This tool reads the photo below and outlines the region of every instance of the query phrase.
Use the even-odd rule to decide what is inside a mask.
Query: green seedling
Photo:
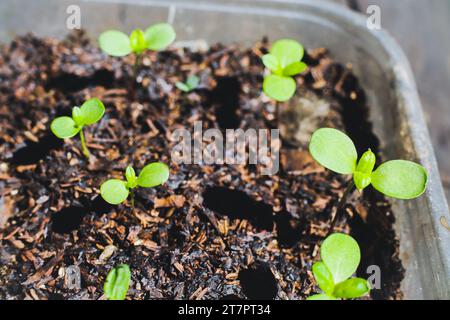
[[[133,52],[136,56],[134,68],[134,74],[136,75],[137,66],[138,66],[141,54],[146,50],[151,50],[158,51],[163,50],[169,46],[175,39],[176,35],[172,25],[165,23],[159,23],[149,27],[144,31],[140,29],[134,29],[129,37],[123,32],[115,30],[109,30],[102,33],[99,38],[99,44],[101,49],[108,54],[112,56],[119,57],[125,56]]]
[[[103,103],[98,98],[92,98],[83,103],[81,107],[75,106],[72,110],[72,117],[65,116],[56,118],[52,122],[50,127],[52,132],[59,138],[63,139],[70,138],[79,133],[83,153],[88,159],[90,155],[86,145],[83,130],[83,126],[91,125],[99,121],[103,117],[105,110]]]
[[[126,181],[118,179],[111,179],[106,181],[102,184],[100,189],[102,198],[107,202],[114,205],[124,202],[131,193],[131,205],[134,209],[134,189],[138,187],[148,188],[160,185],[167,181],[169,177],[169,169],[166,164],[159,162],[154,162],[144,167],[138,177],[136,175],[134,169],[130,166],[126,167],[125,173]]]
[[[124,300],[126,296],[128,290],[131,277],[131,272],[129,266],[125,264],[121,264],[111,270],[108,274],[104,284],[104,292],[106,296],[109,300]]]
[[[359,245],[351,236],[340,233],[334,233],[325,239],[320,249],[321,261],[314,263],[312,270],[317,284],[323,293],[310,296],[307,300],[323,300],[352,299],[362,297],[370,293],[370,286],[367,280],[360,278],[351,278],[356,271],[360,261],[361,255]]]
[[[380,192],[390,197],[401,199],[412,199],[421,195],[426,190],[427,176],[427,172],[424,167],[414,162],[403,160],[393,160],[382,163],[376,170],[374,170],[376,159],[375,154],[369,149],[364,152],[358,162],[358,157],[356,148],[352,140],[344,133],[338,130],[331,128],[322,128],[315,131],[312,136],[309,146],[309,150],[312,156],[319,164],[332,171],[342,174],[352,174],[353,178],[349,183],[337,207],[336,216],[346,203],[346,199],[352,191],[354,186],[360,191],[370,185]],[[335,218],[332,224],[330,230],[334,227]]]
[[[263,89],[266,95],[278,102],[286,101],[294,95],[296,88],[296,82],[292,77],[307,69],[307,65],[303,62],[299,61],[304,57],[304,49],[302,45],[295,40],[287,39],[282,39],[275,42],[272,46],[270,52],[262,57],[263,64],[272,72],[264,78]]]
[[[185,83],[181,82],[178,82],[175,84],[178,89],[184,92],[188,93],[192,91],[198,87],[200,81],[199,77],[195,76],[196,75],[192,75],[188,77],[186,82]]]

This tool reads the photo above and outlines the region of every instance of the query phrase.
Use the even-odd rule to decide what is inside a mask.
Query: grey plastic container
[[[374,130],[382,142],[382,152],[385,159],[402,158],[421,162],[429,171],[429,181],[426,193],[418,199],[409,201],[393,201],[393,210],[396,217],[396,227],[401,246],[401,256],[407,274],[401,285],[406,299],[450,299],[450,232],[440,224],[441,217],[450,218],[420,102],[411,70],[405,55],[394,40],[383,30],[369,30],[366,26],[366,17],[335,4],[321,1],[289,0],[258,1],[254,0],[223,0],[209,1],[193,0],[163,1],[141,0],[95,0],[91,1],[73,0],[1,0],[0,5],[0,42],[6,42],[16,35],[32,31],[37,35],[61,38],[69,31],[66,26],[68,5],[78,5],[81,9],[81,27],[87,30],[89,35],[94,37],[106,29],[113,28],[130,31],[136,26],[143,27],[155,22],[166,21],[173,23],[177,32],[177,39],[182,41],[203,39],[209,42],[239,43],[243,45],[250,45],[265,35],[273,39],[288,37],[297,39],[309,47],[327,47],[335,59],[344,63],[351,63],[367,94]]]

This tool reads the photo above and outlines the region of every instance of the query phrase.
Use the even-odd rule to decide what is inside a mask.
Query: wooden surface
[[[381,26],[390,32],[404,50],[412,67],[422,104],[426,115],[426,119],[437,159],[444,188],[446,192],[448,202],[450,203],[450,76],[450,1],[446,0],[330,0],[347,6],[362,13],[366,13],[367,5],[378,5],[381,10]]]

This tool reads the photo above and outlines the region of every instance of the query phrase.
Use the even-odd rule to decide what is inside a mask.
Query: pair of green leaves
[[[315,263],[312,268],[314,276],[319,287],[324,293],[311,296],[307,300],[322,300],[349,299],[361,297],[370,293],[370,286],[366,280],[361,278],[349,278],[355,273],[360,262],[361,255],[359,245],[351,236],[340,233],[336,233],[327,237],[322,244],[320,251],[321,261]]]
[[[303,57],[304,53],[304,49],[302,45],[295,40],[287,39],[282,39],[275,42],[271,48],[270,53],[266,54],[262,57],[263,63],[272,73],[264,78],[263,87],[264,92],[271,98],[277,101],[285,101],[289,99],[294,95],[296,88],[296,81],[291,77],[302,72],[307,68],[306,64],[300,61]]]
[[[65,116],[56,118],[52,122],[50,127],[52,132],[59,138],[63,139],[72,137],[82,130],[83,126],[90,125],[94,124],[102,118],[105,112],[105,108],[103,104],[98,98],[93,98],[83,103],[81,107],[75,106],[72,110],[72,117]]]
[[[93,98],[83,103],[81,107],[75,106],[72,110],[72,117],[65,116],[56,118],[52,122],[50,127],[52,132],[59,138],[63,139],[72,137],[79,133],[80,135],[82,150],[84,155],[89,159],[89,151],[85,143],[83,131],[82,130],[84,126],[93,124],[100,120],[103,117],[105,110],[103,103],[97,98]]]
[[[126,181],[115,179],[106,180],[100,187],[101,195],[106,202],[115,205],[122,203],[127,199],[131,189],[138,187],[136,186],[147,188],[154,187],[162,184],[168,180],[169,176],[169,169],[166,164],[159,162],[154,162],[144,167],[138,177],[136,175],[134,169],[130,166],[127,167],[125,173]]]
[[[198,87],[200,81],[199,77],[195,76],[196,75],[192,75],[188,77],[185,83],[181,82],[178,82],[175,84],[177,88],[186,93],[190,92]]]
[[[165,23],[161,23],[153,25],[144,31],[140,29],[136,29],[131,33],[129,37],[123,32],[115,30],[110,30],[102,33],[99,38],[99,45],[103,51],[110,55],[119,57],[128,55],[132,52],[140,54],[147,49],[156,51],[163,50],[171,44],[175,39],[176,35],[172,25]]]
[[[104,292],[106,296],[109,300],[124,300],[128,291],[131,277],[131,272],[129,266],[125,264],[122,264],[112,269],[108,274],[104,284]]]
[[[344,133],[338,130],[330,128],[321,128],[314,132],[310,142],[309,149],[312,156],[318,163],[332,171],[343,174],[353,174],[353,178],[355,185],[360,191],[370,184],[378,191],[390,197],[401,199],[411,199],[419,196],[426,190],[427,177],[427,173],[424,167],[411,161],[401,160],[393,160],[382,163],[376,170],[373,170],[375,165],[375,156],[370,149],[364,153],[358,162],[357,150],[351,139]]]

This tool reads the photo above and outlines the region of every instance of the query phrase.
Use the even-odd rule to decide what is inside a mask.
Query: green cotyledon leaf
[[[302,59],[304,54],[304,49],[302,45],[296,41],[291,39],[282,39],[275,41],[270,50],[270,54],[276,57],[282,69],[286,68],[289,65]]]
[[[266,68],[267,68],[273,72],[277,73],[278,69],[280,71],[282,70],[277,58],[277,57],[269,53],[262,56],[262,61]]]
[[[53,120],[50,127],[52,132],[59,138],[63,139],[68,138],[70,138],[76,135],[81,129],[81,127],[77,127],[77,126],[75,122],[71,117],[63,116],[65,117],[59,117]]]
[[[102,33],[99,38],[99,45],[102,50],[111,56],[115,56],[119,57],[129,55],[132,51],[129,37],[125,33],[115,30],[110,30]]]
[[[84,102],[80,108],[83,114],[84,122],[85,125],[91,125],[95,123],[100,120],[103,116],[105,112],[105,108],[103,104],[100,100],[96,98],[92,98]]]
[[[272,74],[264,77],[263,87],[264,93],[271,98],[277,101],[286,101],[291,98],[294,94],[296,89],[296,84],[295,80],[289,77],[281,76]]]
[[[334,233],[327,237],[324,241],[321,247],[320,252],[321,259],[331,273],[335,284],[337,284],[351,277],[355,272],[360,262],[361,255],[359,245],[351,236],[340,233]]]
[[[141,187],[154,187],[162,184],[168,180],[169,176],[169,169],[167,165],[163,163],[159,162],[155,162],[148,165],[143,168],[138,177],[137,184]]]
[[[414,162],[403,160],[391,160],[382,164],[372,173],[371,182],[374,188],[380,192],[390,197],[401,199],[412,199],[418,197],[425,191],[428,177],[426,169],[422,166]]]
[[[108,274],[106,280],[104,284],[104,292],[106,296],[109,300],[124,300],[128,291],[131,277],[131,272],[129,266],[125,264],[122,264],[112,269]]]
[[[309,146],[310,153],[317,162],[326,168],[332,171],[343,174],[351,174],[355,171],[357,160],[357,150],[352,140],[344,133],[336,129],[330,128],[322,128],[315,131],[312,136]]]
[[[106,181],[101,185],[100,189],[102,198],[107,202],[114,205],[120,204],[126,200],[129,194],[129,190],[126,182],[118,179],[111,179]]]
[[[170,24],[164,23],[159,23],[152,26],[145,30],[144,34],[148,49],[153,50],[163,50],[168,46],[174,41],[176,36],[175,32],[173,28]]]

